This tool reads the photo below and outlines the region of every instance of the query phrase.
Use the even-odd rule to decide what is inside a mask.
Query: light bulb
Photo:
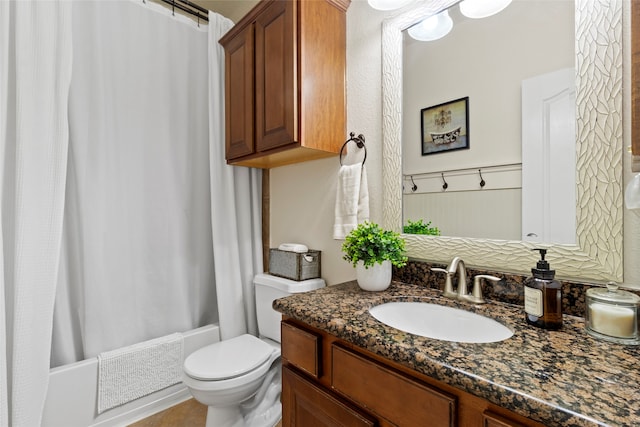
[[[634,177],[628,184],[625,191],[625,205],[627,209],[640,209],[640,173],[634,176]]]
[[[401,8],[413,0],[368,0],[368,4],[373,8],[378,10],[387,11]]]
[[[453,22],[446,10],[438,14],[430,17],[416,24],[408,29],[408,34],[413,38],[420,41],[431,41],[439,39],[443,37],[450,32],[453,26]]]
[[[460,10],[463,15],[469,18],[478,19],[487,17],[498,13],[508,6],[512,0],[463,0],[459,5]]]

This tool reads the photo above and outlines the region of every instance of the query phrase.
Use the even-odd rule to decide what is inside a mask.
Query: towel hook
[[[411,188],[412,192],[415,192],[417,189],[418,188],[414,181],[413,177],[411,174],[410,179],[412,183],[412,187]]]
[[[478,169],[478,170],[480,177],[481,181],[480,182],[480,187],[483,188],[486,184],[486,183],[482,176],[481,169]]]
[[[441,176],[443,181],[443,185],[442,186],[443,190],[446,190],[448,188],[448,184],[445,179],[444,174],[442,171]]]
[[[343,151],[349,142],[353,141],[359,149],[364,149],[364,157],[362,163],[364,165],[367,156],[367,152],[365,144],[365,138],[363,134],[356,136],[354,132],[350,132],[350,138],[346,141],[345,141],[340,150],[339,159],[341,167],[342,165],[342,159]]]

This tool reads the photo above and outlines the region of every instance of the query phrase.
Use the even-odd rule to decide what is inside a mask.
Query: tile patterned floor
[[[130,425],[130,427],[204,427],[206,418],[207,407],[201,404],[194,399],[190,399],[182,403]]]
[[[128,427],[204,427],[206,418],[207,407],[201,404],[194,399],[190,399],[184,402],[159,413],[132,424]],[[281,422],[279,422],[276,427],[282,427]]]

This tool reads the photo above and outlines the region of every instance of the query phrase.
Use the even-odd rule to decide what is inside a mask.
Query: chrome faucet
[[[444,291],[443,292],[443,296],[450,298],[460,298],[460,295],[467,295],[467,277],[466,268],[463,260],[459,257],[455,257],[446,269],[438,268],[431,268],[432,271],[437,272],[441,272],[446,274]],[[457,293],[453,288],[453,278],[457,272],[458,274],[458,282]]]
[[[486,302],[483,297],[481,284],[482,278],[494,282],[499,282],[501,279],[497,277],[488,275],[478,275],[474,277],[474,284],[472,293],[468,293],[467,273],[464,261],[459,257],[455,257],[446,269],[438,268],[431,268],[431,271],[446,273],[443,295],[445,297],[471,302],[477,304],[482,304]],[[453,277],[458,273],[457,289],[455,292],[453,288]]]

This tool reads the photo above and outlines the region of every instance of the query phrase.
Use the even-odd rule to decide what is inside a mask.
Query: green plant
[[[407,234],[414,234],[429,235],[440,236],[441,234],[440,230],[436,227],[431,227],[431,221],[425,224],[421,218],[420,220],[413,222],[415,221],[408,220],[406,225],[403,228],[403,232]]]
[[[369,222],[365,222],[360,224],[347,235],[341,249],[344,253],[343,258],[356,266],[358,261],[363,261],[365,268],[371,267],[376,263],[382,264],[383,261],[388,260],[396,267],[401,267],[406,265],[407,258],[404,254],[404,239],[399,234],[389,230],[384,230],[377,224]]]

